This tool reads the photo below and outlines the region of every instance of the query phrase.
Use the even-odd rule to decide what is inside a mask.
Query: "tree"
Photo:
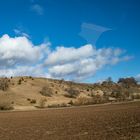
[[[135,78],[131,77],[129,78],[120,78],[118,81],[118,83],[125,87],[126,88],[128,88],[132,86],[137,86],[137,80],[136,82]]]

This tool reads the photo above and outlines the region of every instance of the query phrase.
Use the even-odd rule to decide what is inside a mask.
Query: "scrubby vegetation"
[[[53,108],[64,107],[68,107],[69,105],[65,103],[59,103],[61,104],[54,103],[53,104],[49,104],[48,107],[49,108]]]
[[[24,80],[24,78],[22,76],[18,81],[18,85],[21,85]]]
[[[39,100],[38,107],[41,108],[45,108],[46,106],[47,99],[46,98],[42,98]]]
[[[30,102],[31,104],[35,104],[36,102],[36,100],[35,99],[31,99]]]
[[[110,77],[106,80],[100,83],[78,83],[70,81],[59,80],[40,78],[35,78],[27,76],[28,77],[20,77],[0,78],[0,93],[1,97],[8,100],[9,97],[9,99],[14,101],[16,106],[21,104],[27,106],[36,106],[40,108],[48,107],[52,108],[53,107],[59,107],[76,106],[83,105],[102,104],[104,103],[115,102],[132,101],[138,99],[140,99],[140,86],[134,78],[120,78],[117,82],[113,82],[113,81]],[[4,103],[4,105],[2,105],[1,109],[4,110],[7,103]],[[14,95],[15,96],[18,96],[17,95],[19,96],[15,99]],[[23,99],[23,98],[27,100],[23,100]],[[46,104],[46,100],[47,98],[47,102]],[[24,90],[25,88],[25,91],[21,91]],[[36,100],[39,99],[41,100]]]
[[[10,110],[14,109],[13,106],[13,102],[7,101],[0,101],[0,110]]]
[[[65,91],[68,92],[63,96],[70,98],[75,98],[80,94],[79,91],[71,87],[71,88],[66,89]]]
[[[27,102],[28,101],[32,104],[36,104],[37,100],[36,102],[36,99],[33,99],[27,98]]]
[[[140,89],[138,83],[137,85],[137,81],[133,78],[120,78],[117,83],[116,83],[109,81],[110,82],[106,81],[102,82],[101,84],[99,83],[100,84],[95,84],[93,85],[93,89],[95,90],[99,89],[102,90],[105,96],[116,98],[119,101],[123,100],[127,100],[131,99],[132,95],[138,93],[140,93]]]
[[[65,94],[65,97],[77,98],[76,99],[75,101],[70,101],[69,104],[72,105],[83,105],[98,104],[112,102],[128,101],[136,99],[140,99],[140,90],[139,86],[134,78],[120,78],[117,83],[113,82],[111,78],[106,79],[108,80],[101,82],[103,83],[98,83],[91,85],[91,84],[86,86],[85,90],[88,96],[79,96],[79,94],[74,94],[76,93],[72,91],[74,90],[65,90],[69,93]]]
[[[46,96],[51,97],[53,95],[52,90],[50,87],[46,86],[44,86],[40,92],[43,96]]]
[[[31,76],[29,76],[29,79],[33,80],[35,79]]]
[[[95,95],[91,97],[80,96],[77,98],[75,102],[71,102],[68,104],[75,105],[77,106],[78,105],[86,105],[99,104],[105,103],[109,102],[109,99],[108,98],[103,96],[104,97],[102,97],[98,95]]]
[[[9,87],[10,80],[7,78],[1,78],[0,81],[0,90],[6,91]]]

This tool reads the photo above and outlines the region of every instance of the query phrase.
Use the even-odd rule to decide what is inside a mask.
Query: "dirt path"
[[[140,138],[140,102],[132,102],[134,103],[116,104],[101,106],[94,106],[82,107],[62,109],[53,109],[33,111],[11,112],[0,112],[0,140],[136,140],[136,138]]]

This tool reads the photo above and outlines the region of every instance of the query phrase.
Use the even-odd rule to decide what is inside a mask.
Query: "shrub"
[[[29,98],[27,98],[27,101],[31,101],[31,99]]]
[[[53,103],[55,104],[50,104],[49,103],[48,108],[56,108],[60,107],[60,105],[58,104]]]
[[[94,104],[92,102],[92,98],[82,97],[78,97],[77,100],[72,104],[75,105],[85,105]]]
[[[12,101],[11,104],[14,104],[14,101]]]
[[[63,77],[59,82],[59,84],[62,84],[64,81]]]
[[[89,89],[87,89],[87,92],[89,92]]]
[[[47,101],[46,98],[41,98],[39,102],[39,107],[41,108],[45,108],[45,105]]]
[[[13,106],[13,102],[5,101],[1,101],[0,104],[0,110],[10,110],[14,109]]]
[[[35,99],[31,99],[30,102],[31,104],[35,104],[36,102],[36,100]]]
[[[3,78],[1,79],[0,80],[0,90],[6,91],[9,87],[9,83],[7,78]]]
[[[95,96],[92,96],[92,104],[98,104],[105,103],[109,101],[109,98],[106,96],[100,97],[102,96],[97,95],[93,95]]]
[[[68,103],[68,104],[73,105],[74,104],[72,100],[71,99]]]
[[[65,103],[61,103],[60,106],[61,107],[67,107],[69,106]]]
[[[57,104],[58,103],[55,103],[48,105],[48,108],[54,108],[63,107],[67,107],[69,106],[65,103]]]
[[[18,81],[18,85],[20,85],[22,81],[20,78]]]
[[[63,96],[70,98],[75,98],[80,94],[79,91],[72,88],[68,88],[70,89],[66,89],[67,92],[68,93]]]
[[[140,94],[136,94],[134,95],[135,94],[131,95],[131,98],[134,99],[140,99]]]
[[[102,97],[98,95],[95,95],[90,98],[88,97],[78,97],[77,100],[72,104],[75,105],[87,105],[98,104],[105,103],[109,101],[107,97]]]
[[[43,96],[46,96],[51,97],[53,93],[52,94],[52,89],[48,87],[45,86],[45,88],[44,86],[40,92]]]
[[[15,85],[15,83],[12,83],[12,85]]]

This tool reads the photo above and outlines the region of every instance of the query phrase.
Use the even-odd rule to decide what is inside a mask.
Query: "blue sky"
[[[9,66],[6,65],[0,67],[2,75],[6,75],[7,71],[14,75],[18,75],[17,70],[21,67],[25,67],[30,66],[32,70],[29,74],[27,70],[24,70],[23,75],[32,74],[34,64],[37,68],[41,69],[41,73],[36,72],[35,76],[39,75],[69,79],[74,76],[78,77],[79,81],[83,81],[90,82],[96,81],[103,80],[110,76],[115,80],[120,77],[134,76],[134,77],[140,74],[140,30],[140,1],[138,0],[80,0],[11,0],[1,0],[0,9],[0,37],[6,34],[11,38],[20,37],[24,37],[32,43],[32,48],[40,47],[41,44],[45,44],[46,50],[45,48],[46,53],[44,54],[43,59],[35,58],[35,62],[31,63],[22,63],[25,58],[21,61],[21,57],[15,57],[16,51],[10,58],[8,55],[8,65],[10,60],[14,63]],[[108,64],[112,62],[106,63],[99,68],[98,68],[91,74],[84,73],[82,76],[84,78],[79,78],[79,69],[68,72],[59,74],[51,71],[58,69],[57,68],[61,71],[65,67],[58,68],[58,63],[60,67],[62,64],[58,62],[56,63],[50,64],[47,59],[50,58],[52,54],[59,52],[56,48],[59,46],[63,46],[64,48],[72,48],[78,52],[74,55],[84,56],[77,53],[82,51],[79,51],[77,49],[88,44],[92,44],[98,50],[104,48],[109,48],[116,49],[120,48],[126,54],[122,54],[121,58],[119,56],[120,61],[112,65]],[[88,36],[84,37],[80,34],[81,30],[85,30],[82,27],[83,24],[96,25],[110,29],[102,33],[99,37],[97,42],[94,37],[98,35],[93,33],[93,42],[88,41]],[[63,62],[69,66],[73,61],[77,64],[81,63],[77,57],[73,60],[70,58],[72,60]],[[7,58],[0,61],[2,65],[4,65]],[[39,65],[43,65],[43,71]],[[63,49],[64,53],[68,50],[67,49]],[[60,59],[60,61],[65,61],[65,57],[64,59]],[[47,45],[49,41],[52,45]],[[70,49],[69,51],[74,52],[74,50]],[[124,59],[127,55],[128,60]],[[92,38],[92,32],[89,36]],[[26,57],[31,57],[26,55],[26,51],[25,53]],[[0,45],[0,52],[2,49]],[[91,56],[87,57],[91,59]],[[7,53],[2,51],[4,54]],[[90,50],[90,47],[87,48]],[[62,55],[63,53],[59,53]],[[16,61],[15,63],[12,61]],[[23,48],[24,51],[24,45]]]

